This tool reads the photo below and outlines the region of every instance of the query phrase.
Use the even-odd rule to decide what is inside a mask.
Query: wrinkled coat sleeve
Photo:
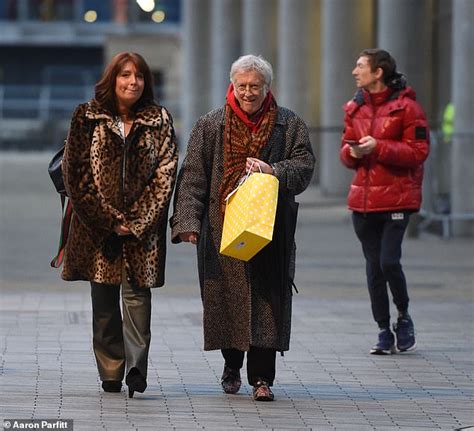
[[[357,169],[361,163],[361,159],[354,158],[350,154],[350,146],[345,142],[348,140],[356,140],[360,139],[356,135],[353,128],[351,116],[346,112],[353,103],[354,102],[349,102],[345,107],[346,113],[344,119],[344,132],[342,136],[339,157],[340,155],[340,160],[347,168],[352,169]]]
[[[187,152],[178,176],[176,191],[174,199],[174,211],[170,221],[172,232],[171,237],[172,243],[177,243],[181,242],[178,234],[186,232],[195,232],[199,234],[201,229],[201,223],[209,192],[209,187],[208,178],[210,174],[210,169],[208,165],[211,159],[206,147],[206,142],[214,142],[214,137],[206,136],[206,121],[203,116],[195,125],[190,135],[187,148]]]
[[[413,168],[421,165],[427,159],[429,152],[429,136],[427,120],[421,107],[418,103],[405,97],[405,107],[403,113],[403,133],[400,140],[394,140],[377,138],[377,144],[371,157],[375,157],[378,163],[394,166],[409,168]],[[344,121],[345,129],[342,139],[340,151],[340,160],[347,167],[353,169],[357,169],[362,162],[363,158],[359,159],[353,158],[350,154],[350,149],[349,145],[345,144],[345,140],[352,139],[359,139],[355,135],[352,124],[352,117],[347,111],[351,109],[350,107],[353,102],[349,102]]]
[[[132,205],[125,217],[125,224],[132,232],[136,237],[142,240],[146,237],[148,231],[153,228],[161,221],[166,222],[162,217],[167,215],[169,203],[173,189],[177,170],[178,154],[175,135],[171,116],[165,108],[161,110],[162,122],[161,127],[157,129],[156,144],[160,159],[154,175],[151,179],[141,195]]]
[[[83,104],[76,109],[73,115],[62,164],[63,175],[66,189],[75,213],[83,224],[93,240],[98,243],[112,232],[115,225],[123,218],[123,214],[105,202],[95,186],[91,167],[90,152],[93,127],[85,115],[87,104]],[[76,137],[71,140],[71,136]]]
[[[377,139],[377,144],[374,150],[374,154],[378,162],[382,164],[408,168],[413,168],[422,165],[428,156],[429,152],[429,145],[428,124],[424,113],[420,105],[414,101],[406,98],[406,105],[403,118],[403,134],[401,140]]]
[[[314,168],[315,160],[310,141],[307,127],[303,121],[296,115],[294,115],[288,119],[288,126],[286,130],[285,142],[289,143],[290,150],[281,161],[272,164],[275,176],[279,179],[280,191],[288,194],[295,195],[302,193],[308,186],[311,180]]]

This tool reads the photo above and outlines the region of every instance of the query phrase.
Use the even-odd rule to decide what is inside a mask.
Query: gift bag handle
[[[247,174],[243,177],[242,177],[237,186],[234,190],[229,193],[225,199],[226,202],[243,184],[249,177],[252,173],[252,169],[254,165],[256,162],[253,160],[249,170],[248,170]],[[261,170],[260,164],[257,163],[260,173],[263,173],[262,168]]]

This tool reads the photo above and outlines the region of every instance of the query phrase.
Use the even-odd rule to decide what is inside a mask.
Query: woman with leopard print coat
[[[306,124],[290,110],[278,106],[270,90],[272,75],[271,65],[261,57],[250,55],[239,58],[232,66],[226,106],[209,113],[198,120],[190,136],[186,156],[178,177],[173,216],[171,222],[173,243],[190,242],[197,245],[198,265],[204,313],[204,350],[220,349],[225,361],[221,383],[225,393],[236,393],[241,387],[240,369],[247,351],[247,377],[255,400],[268,401],[273,400],[272,386],[275,375],[276,351],[289,350],[292,289],[294,266],[294,232],[296,221],[296,204],[294,196],[304,191],[310,182],[315,164]],[[240,178],[249,170],[275,175],[279,181],[279,194],[273,241],[248,262],[242,261],[219,254],[226,195],[236,187]]]
[[[62,276],[66,281],[86,280],[91,282],[93,315],[93,346],[103,390],[110,392],[120,392],[124,375],[132,398],[134,391],[143,392],[146,387],[147,365],[150,341],[151,301],[151,288],[163,286],[166,248],[166,226],[169,203],[174,185],[177,166],[177,150],[171,116],[167,110],[154,102],[152,74],[144,59],[136,53],[120,53],[113,58],[95,88],[95,98],[86,104],[79,105],[73,115],[63,161],[63,173],[67,192],[74,210],[70,232],[66,247]],[[120,291],[122,298],[122,314],[120,310]]]

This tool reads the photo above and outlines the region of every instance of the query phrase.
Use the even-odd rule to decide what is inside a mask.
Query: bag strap
[[[253,161],[250,167],[250,168],[246,174],[239,182],[236,188],[232,191],[226,196],[225,201],[227,202],[233,194],[237,192],[238,190],[244,183],[249,177],[252,173],[252,169],[254,165],[257,162]],[[263,173],[262,168],[261,170],[260,164],[257,164],[257,165],[259,169],[260,173]]]
[[[50,266],[54,268],[59,268],[62,264],[64,259],[65,249],[69,234],[70,230],[72,217],[73,213],[73,209],[72,204],[67,196],[61,193],[62,216],[60,236],[57,254],[50,262]],[[89,124],[89,135],[91,135],[96,124],[96,120],[92,120]],[[68,142],[70,134],[70,130],[69,129],[65,145]]]
[[[50,264],[52,268],[58,268],[62,265],[64,258],[65,249],[70,230],[71,223],[73,211],[72,205],[67,196],[61,195],[62,215],[61,228],[61,232],[59,242],[58,250],[56,256],[52,260]]]

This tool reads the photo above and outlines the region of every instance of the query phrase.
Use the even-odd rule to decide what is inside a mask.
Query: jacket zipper
[[[125,209],[125,179],[126,169],[127,147],[127,138],[125,135],[125,124],[123,124],[123,152],[121,172],[121,183],[120,181],[122,200],[122,211],[126,210]],[[124,266],[124,248],[125,244],[122,241],[122,270],[125,274],[125,276],[128,282],[131,283],[131,278],[127,270],[126,263]]]
[[[124,211],[126,202],[125,201],[125,182],[126,170],[127,148],[127,138],[125,135],[125,124],[123,127],[123,155],[122,160],[121,179],[121,183],[122,205],[122,211],[123,209]]]
[[[367,157],[365,169],[366,169],[365,187],[364,200],[364,217],[368,216],[367,215],[367,207],[368,195],[369,181],[370,159],[370,153]],[[371,100],[372,116],[370,128],[370,136],[374,137],[373,136],[374,121],[375,115],[375,107],[372,103],[372,101]]]
[[[125,208],[125,180],[126,160],[126,140],[124,139],[123,155],[122,162],[122,176],[121,180],[122,204],[122,209]]]

